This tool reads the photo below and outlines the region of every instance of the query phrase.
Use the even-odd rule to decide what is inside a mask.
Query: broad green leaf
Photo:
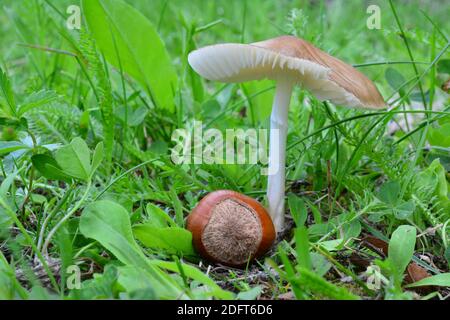
[[[0,206],[0,235],[4,233],[2,232],[7,232],[9,227],[13,224],[14,220],[10,217],[2,206]]]
[[[450,265],[450,247],[447,247],[445,251],[444,256],[446,260],[448,265]]]
[[[422,187],[427,186],[431,191],[430,196],[436,195],[439,201],[438,205],[445,211],[449,213],[450,207],[450,201],[448,197],[448,185],[446,177],[446,172],[445,168],[441,164],[439,159],[435,159],[429,166],[429,167],[421,172],[416,178],[415,182],[418,187]]]
[[[210,292],[212,295],[220,299],[228,300],[233,298],[233,293],[224,290],[214,282],[214,281],[201,271],[193,266],[184,263],[180,263],[184,274],[187,277],[197,281],[209,287],[211,291]],[[179,266],[174,262],[164,261],[155,259],[150,261],[150,264],[166,270],[179,273],[181,272]]]
[[[186,298],[178,284],[166,274],[149,263],[149,261],[135,241],[133,237],[129,216],[127,211],[120,205],[114,202],[107,200],[101,200],[91,204],[85,208],[81,217],[79,226],[82,234],[86,237],[91,238],[96,240],[108,250],[119,260],[124,264],[133,266],[142,270],[144,274],[154,285],[159,298],[176,298],[174,297]]]
[[[398,90],[406,81],[402,74],[395,69],[388,67],[385,72],[385,77],[388,83],[391,87],[394,90]]]
[[[303,267],[297,266],[297,270],[299,274],[296,278],[291,281],[305,288],[313,293],[326,297],[337,300],[357,300],[361,298],[352,293],[344,287],[340,287],[333,284],[327,281],[323,278],[317,275],[313,272]]]
[[[213,100],[208,100],[201,105],[201,107],[202,115],[203,119],[212,119],[220,115],[221,111],[221,106],[217,100],[215,99],[211,99]]]
[[[311,252],[310,255],[311,259],[312,269],[316,274],[320,276],[324,276],[330,269],[333,265],[321,254],[313,252]]]
[[[416,229],[412,226],[406,225],[402,225],[397,228],[392,234],[389,244],[388,253],[388,258],[393,264],[398,275],[403,274],[407,266],[411,260],[413,255],[416,241]]]
[[[31,289],[27,298],[29,300],[35,301],[38,300],[47,300],[45,301],[54,300],[60,300],[61,297],[57,294],[53,293],[46,288],[41,285],[34,285]]]
[[[12,88],[11,83],[6,73],[0,67],[0,94],[4,97],[6,104],[7,110],[4,110],[5,115],[10,116],[16,116],[16,109],[17,109],[13,91]]]
[[[409,96],[408,96],[411,101],[422,102],[424,97],[426,102],[429,102],[430,100],[430,92],[429,90],[423,93],[425,94],[422,97],[422,93],[418,90],[410,93]]]
[[[157,295],[155,291],[159,284],[153,282],[151,278],[145,276],[145,274],[140,268],[130,265],[118,267],[119,276],[118,279],[118,284],[124,288],[129,294],[134,292],[146,290],[148,293],[145,299],[157,299]]]
[[[90,151],[85,141],[78,137],[73,139],[70,144],[63,147],[58,150],[55,155],[55,158],[58,164],[62,169],[64,173],[78,179],[85,180],[85,181],[89,179],[91,171],[90,156]]]
[[[81,288],[78,290],[71,290],[70,297],[74,299],[86,300],[99,299],[114,299],[117,291],[116,286],[118,278],[118,269],[115,265],[111,264],[107,264],[104,269],[102,274],[95,273],[92,279],[86,280],[81,283]]]
[[[292,216],[297,227],[300,227],[304,225],[306,221],[307,217],[307,209],[303,200],[299,197],[294,194],[289,194],[288,197],[288,205]]]
[[[122,0],[82,0],[82,6],[86,21],[96,43],[109,62],[117,68],[122,67],[124,72],[136,79],[150,94],[158,107],[174,110],[174,94],[177,90],[177,77],[168,54],[163,43],[151,22],[137,10]]]
[[[1,251],[0,252],[0,300],[12,300],[20,298],[22,299],[26,299],[28,295],[26,291],[20,284],[17,280],[15,274],[15,270],[11,267]]]
[[[356,218],[355,220],[345,223],[342,228],[342,233],[344,237],[343,241],[346,241],[353,238],[357,238],[360,234],[362,229],[360,221]]]
[[[292,281],[296,276],[296,273],[294,268],[289,259],[285,250],[282,246],[278,246],[278,255],[284,267],[284,271],[280,268],[279,264],[272,260],[267,258],[267,261],[275,270],[278,274],[286,280],[290,282],[292,286],[292,289],[297,299],[303,299],[307,297],[307,293],[301,290],[300,286]]]
[[[143,123],[143,122],[147,116],[149,111],[147,107],[143,106],[141,106],[135,110],[129,107],[122,106],[118,108],[116,108],[116,115],[125,125],[125,120],[127,120],[127,125],[130,127],[134,127],[139,125]],[[126,116],[126,111],[128,111],[127,115]]]
[[[101,143],[98,143],[94,151],[92,159],[91,171],[91,175],[93,175],[100,165],[103,159],[104,155],[104,146],[103,142],[99,142]]]
[[[442,273],[429,277],[428,277],[414,283],[407,285],[406,287],[430,286],[435,286],[450,287],[450,273]]]
[[[164,155],[168,154],[169,147],[167,143],[165,141],[159,140],[155,140],[157,141],[153,141],[151,145],[148,147],[147,152],[150,152],[156,155]]]
[[[312,216],[313,214],[314,222],[317,224],[322,224],[322,218],[320,210],[311,202],[309,201],[306,202],[311,210]]]
[[[216,100],[218,101],[222,108],[226,108],[231,101],[232,98],[236,90],[238,85],[233,83],[229,83],[231,84],[227,84],[224,89],[220,91],[218,95],[216,96]]]
[[[114,202],[107,200],[100,200],[89,205],[84,210],[80,220],[80,231],[85,236],[99,241],[102,245],[113,253],[119,260],[125,264],[129,264],[143,267],[147,266],[145,262],[146,258],[135,241],[133,236],[128,213],[122,206]]]
[[[428,139],[431,145],[435,146],[439,146],[445,148],[450,148],[450,123],[446,123],[437,128],[429,127],[428,135]]]
[[[274,90],[273,91],[274,83],[269,80],[262,80],[260,81],[254,81],[243,83],[242,87],[246,96],[249,100],[248,101],[249,108],[248,115],[252,121],[258,122],[262,122],[268,119],[271,113]]]
[[[441,73],[450,74],[450,59],[441,59],[437,64],[437,68],[439,73]]]
[[[8,198],[7,199],[7,194],[17,175],[18,175],[18,171],[15,171],[7,176],[2,182],[0,186],[0,198],[2,198],[6,203],[10,202]],[[4,208],[0,205],[0,233],[4,230],[9,227],[13,224],[13,220],[11,216],[6,212]]]
[[[83,133],[87,133],[88,128],[89,128],[90,119],[90,115],[89,110],[86,110],[81,114],[79,124],[80,128]]]
[[[401,187],[398,181],[390,181],[383,184],[380,189],[378,196],[381,201],[392,206],[398,203],[399,201],[399,196]]]
[[[316,236],[322,236],[330,232],[331,228],[330,224],[326,223],[321,223],[319,224],[314,224],[310,226],[309,226],[308,230],[310,238],[312,238]]]
[[[8,191],[12,184],[13,184],[14,180],[18,174],[18,171],[16,171],[12,173],[7,175],[7,176],[2,182],[0,185],[0,197],[5,198],[6,198],[7,194]]]
[[[340,249],[344,242],[344,239],[335,239],[333,240],[329,240],[323,241],[319,243],[321,247],[322,247],[328,251],[335,251]]]
[[[76,269],[73,269],[74,259],[73,235],[70,229],[69,230],[70,223],[64,225],[57,231],[55,240],[54,244],[55,248],[59,251],[59,258],[61,265],[60,272],[60,278],[61,288],[64,290],[69,283],[72,284],[76,279]]]
[[[14,141],[0,141],[0,155],[7,154],[18,150],[30,148],[28,146],[20,142]]]
[[[256,286],[251,289],[247,291],[243,291],[239,292],[236,298],[238,300],[256,300],[261,294],[263,290],[261,286]]]
[[[155,249],[162,249],[172,253],[181,254],[191,256],[196,255],[192,245],[192,235],[188,230],[177,227],[168,227],[164,228],[156,227],[150,224],[141,224],[143,225],[138,225],[133,228],[134,233],[137,239],[141,241],[147,247]]]
[[[148,219],[146,222],[147,225],[151,225],[157,227],[175,227],[177,226],[175,222],[171,219],[167,213],[157,206],[151,203],[148,203],[146,207],[146,211],[148,215]]]
[[[54,158],[48,155],[44,154],[39,154],[37,155],[32,155],[31,160],[33,165],[42,175],[48,179],[66,181],[70,180],[70,177],[64,173]]]
[[[301,226],[295,230],[295,239],[297,256],[297,260],[300,266],[301,266],[309,270],[311,270],[311,261],[309,249],[309,245],[308,230],[305,226]]]
[[[7,103],[3,96],[0,95],[0,125],[3,125],[6,121],[6,119],[11,117],[9,109],[7,106]]]
[[[25,99],[24,103],[21,104],[18,111],[18,117],[22,116],[29,111],[35,108],[37,108],[41,106],[50,104],[50,103],[54,102],[58,99],[58,95],[53,91],[45,90],[40,90],[42,91],[35,92],[33,93]]]
[[[448,185],[446,179],[446,171],[439,161],[439,159],[435,159],[430,165],[428,169],[426,170],[428,171],[432,174],[434,174],[437,178],[436,193],[438,197],[442,200],[447,200],[448,202]]]
[[[394,215],[397,219],[402,220],[409,219],[407,218],[411,217],[414,212],[415,208],[415,204],[413,200],[408,200],[410,201],[404,202],[402,203],[393,208]]]

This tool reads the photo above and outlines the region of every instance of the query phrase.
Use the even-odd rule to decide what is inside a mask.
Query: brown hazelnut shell
[[[219,190],[208,194],[202,199],[187,218],[187,229],[192,232],[193,240],[193,245],[199,254],[210,261],[234,267],[245,267],[246,264],[240,264],[238,265],[221,261],[213,257],[208,253],[202,240],[202,234],[210,219],[214,208],[217,204],[227,199],[232,199],[245,204],[255,211],[258,217],[261,225],[261,232],[262,236],[257,251],[249,258],[252,260],[261,256],[270,248],[275,239],[276,234],[274,226],[270,216],[264,207],[256,200],[252,198],[234,191],[228,190]]]

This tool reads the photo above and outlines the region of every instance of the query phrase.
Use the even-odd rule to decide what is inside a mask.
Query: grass
[[[449,299],[450,229],[450,97],[440,88],[450,77],[450,63],[446,1],[373,1],[381,10],[381,30],[367,29],[366,1],[228,1],[128,1],[144,18],[130,8],[115,13],[116,5],[103,12],[92,2],[79,30],[66,29],[67,8],[73,1],[35,0],[17,1],[5,0],[0,13],[0,65],[2,72],[0,83],[0,299],[212,299]],[[391,108],[378,112],[353,110],[319,101],[301,88],[295,88],[289,115],[286,216],[289,224],[270,251],[262,258],[241,270],[208,263],[192,251],[189,232],[184,228],[185,218],[207,192],[230,188],[265,202],[266,179],[258,165],[212,164],[175,165],[170,158],[171,136],[176,129],[193,127],[195,120],[224,132],[228,128],[267,128],[275,84],[268,80],[226,85],[203,80],[188,66],[187,54],[198,47],[219,42],[253,42],[281,35],[291,34],[305,39],[354,66],[374,81]],[[148,32],[139,34],[140,25]],[[105,30],[101,21],[109,21]]]

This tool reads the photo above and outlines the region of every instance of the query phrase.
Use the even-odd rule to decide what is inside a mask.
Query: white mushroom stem
[[[284,227],[284,212],[285,190],[285,174],[286,152],[286,144],[288,128],[288,111],[293,87],[295,82],[287,76],[277,81],[276,93],[271,113],[270,126],[269,165],[267,192],[268,206],[271,217],[277,232],[280,232]]]

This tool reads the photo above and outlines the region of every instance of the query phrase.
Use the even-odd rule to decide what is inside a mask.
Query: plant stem
[[[419,73],[411,50],[409,44],[407,37],[404,31],[401,23],[392,0],[389,0],[389,3],[400,31],[400,33],[406,48],[412,64],[414,71],[415,74],[418,78],[419,74]],[[424,107],[425,111],[427,109],[427,105],[425,96],[423,88],[421,83],[419,79],[418,84],[417,82],[420,91],[422,100]],[[428,117],[428,113],[426,116]]]
[[[22,215],[24,218],[25,216],[25,210],[26,204],[28,201],[30,199],[33,187],[33,182],[34,178],[35,170],[33,165],[31,165],[30,173],[29,184],[27,189],[27,193],[24,200],[23,201],[21,209]],[[37,145],[37,141],[33,133],[29,131],[28,132],[32,140],[33,144],[33,154],[35,154],[35,152]]]
[[[59,228],[77,211],[86,199],[89,193],[92,182],[90,179],[84,193],[82,197],[76,204],[55,226],[48,234],[46,239],[42,248],[42,252],[47,255],[47,252],[48,246],[52,238]]]
[[[7,213],[17,226],[27,242],[28,242],[42,265],[49,278],[52,285],[57,292],[59,291],[59,287],[56,280],[45,259],[41,252],[37,249],[36,245],[21,222],[20,221],[15,213],[9,206],[1,196],[0,199],[0,205],[4,208]]]
[[[333,264],[335,265],[337,269],[353,279],[354,282],[360,286],[365,293],[370,296],[373,297],[375,296],[375,292],[368,288],[366,284],[361,280],[358,277],[358,276],[344,266],[335,259],[334,258],[327,250],[323,248],[319,245],[313,245],[314,248],[327,259]]]
[[[269,212],[277,232],[281,231],[284,225],[284,206],[285,184],[286,145],[288,126],[288,112],[294,81],[288,78],[282,78],[277,82],[276,92],[271,115],[270,125],[269,166],[267,190],[267,195]]]
[[[69,188],[65,193],[63,197],[57,205],[48,215],[44,220],[43,225],[42,223],[41,229],[39,235],[37,247],[40,251],[42,243],[44,239],[45,230],[46,230],[48,224],[54,215],[62,206],[67,200],[73,189]]]
[[[26,205],[31,196],[32,191],[33,187],[34,174],[35,170],[34,171],[34,167],[32,164],[30,171],[30,175],[28,187],[27,189],[27,193],[23,201],[21,208],[22,217],[26,217],[25,216]]]

